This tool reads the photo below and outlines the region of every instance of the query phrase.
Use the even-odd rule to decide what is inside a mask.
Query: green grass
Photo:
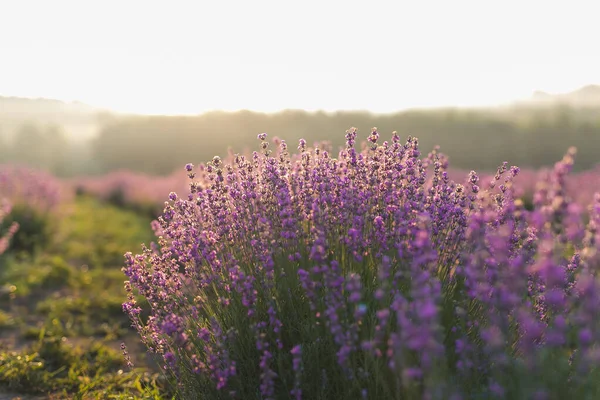
[[[149,218],[87,197],[79,197],[62,211],[64,216],[53,223],[49,243],[33,252],[9,252],[0,257],[0,335],[3,345],[0,349],[0,392],[35,395],[58,399],[168,399],[172,397],[163,378],[156,372],[150,359],[145,358],[144,349],[121,308],[126,296],[123,287],[124,276],[121,270],[124,253],[152,240],[153,236]],[[127,367],[119,346],[121,342],[126,342],[137,369],[130,371]]]
[[[15,319],[12,315],[1,310],[0,311],[0,329],[6,329],[11,328],[15,326]]]
[[[44,395],[57,398],[90,399],[162,399],[159,388],[161,383],[158,377],[147,373],[142,370],[124,371],[122,364],[122,354],[101,343],[95,343],[86,347],[74,346],[59,338],[53,337],[42,339],[20,351],[0,351],[0,381],[5,389],[23,394]]]
[[[79,197],[69,215],[58,227],[53,246],[53,250],[75,265],[87,265],[91,268],[99,268],[109,266],[121,266],[123,262],[123,253],[129,249],[139,247],[141,243],[147,243],[153,239],[153,235],[149,226],[151,219],[118,208],[88,197]]]

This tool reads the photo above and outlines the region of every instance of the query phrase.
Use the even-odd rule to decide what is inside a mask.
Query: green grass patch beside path
[[[121,309],[125,296],[123,285],[125,277],[121,271],[124,253],[152,240],[153,236],[149,219],[130,211],[126,211],[91,198],[80,197],[74,202],[66,205],[52,233],[50,242],[35,254],[7,253],[0,260],[0,397],[72,399],[155,399],[170,398],[159,375]],[[119,346],[125,342],[136,366],[131,370],[127,368]]]

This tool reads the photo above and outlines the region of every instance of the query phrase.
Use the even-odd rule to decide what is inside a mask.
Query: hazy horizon
[[[11,96],[75,101],[118,112],[144,114],[196,114],[213,110],[249,110],[267,113],[284,109],[324,110],[361,110],[384,113],[414,108],[494,106],[528,98],[537,90],[560,94],[600,81],[600,54],[593,51],[595,38],[600,37],[600,26],[594,22],[596,8],[588,2],[578,1],[557,5],[537,0],[526,3],[514,0],[491,4],[478,1],[430,1],[402,3],[393,6],[384,1],[359,4],[336,1],[289,4],[274,1],[201,3],[175,2],[166,7],[144,2],[92,2],[60,1],[45,3],[32,1],[12,2],[0,0],[0,48],[3,54],[0,94]]]
[[[399,112],[410,111],[414,110],[419,111],[453,109],[463,109],[467,110],[482,109],[490,109],[521,104],[534,104],[542,99],[536,99],[535,95],[544,94],[552,97],[566,95],[586,87],[592,86],[600,88],[600,84],[591,84],[575,88],[568,92],[552,93],[542,90],[536,90],[527,97],[510,100],[502,103],[490,104],[457,105],[453,104],[447,104],[424,106],[409,106],[402,108],[379,111],[364,108],[348,109],[333,108],[329,109],[319,109],[283,107],[277,109],[263,110],[253,109],[248,107],[233,109],[206,109],[193,112],[173,112],[169,113],[161,112],[141,112],[112,109],[109,107],[86,103],[78,99],[68,99],[52,97],[36,96],[22,96],[5,93],[0,93],[0,98],[8,98],[32,100],[53,101],[58,101],[68,105],[88,107],[93,110],[121,114],[160,116],[191,116],[213,112],[232,112],[247,111],[251,112],[273,114],[286,111],[298,111],[331,113],[342,112],[367,112],[373,114],[393,114]]]

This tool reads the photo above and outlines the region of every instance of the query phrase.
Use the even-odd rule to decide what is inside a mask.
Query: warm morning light
[[[503,1],[388,1],[356,2],[308,0],[298,4],[281,1],[190,1],[186,2],[110,1],[5,1],[0,8],[0,43],[2,51],[0,94],[73,100],[124,112],[163,114],[193,114],[214,109],[272,111],[288,108],[336,110],[355,109],[388,112],[413,107],[492,105],[527,97],[537,90],[562,93],[590,83],[600,83],[600,55],[595,50],[600,32],[596,19],[599,10],[593,2]]]
[[[515,0],[307,1],[0,0],[0,400],[477,400],[600,400],[600,97],[599,6],[592,1]]]

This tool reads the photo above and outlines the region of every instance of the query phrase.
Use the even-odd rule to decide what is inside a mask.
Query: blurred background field
[[[122,170],[128,170],[151,175],[168,175],[188,162],[201,163],[217,155],[224,156],[232,146],[236,152],[253,149],[257,132],[268,132],[292,143],[303,137],[309,144],[329,139],[336,148],[344,143],[338,134],[353,126],[366,133],[376,125],[381,133],[395,130],[402,134],[417,136],[425,149],[439,144],[456,168],[492,171],[505,159],[522,168],[538,168],[551,165],[560,158],[569,145],[579,149],[575,170],[592,169],[599,161],[596,150],[600,147],[600,86],[589,85],[569,93],[545,97],[541,101],[537,96],[504,106],[480,108],[417,109],[384,114],[364,111],[314,112],[290,110],[273,113],[246,111],[225,112],[217,111],[185,116],[160,116],[132,115],[105,111],[88,106],[55,100],[0,97],[0,163],[22,163],[46,169],[61,177],[96,175]]]

